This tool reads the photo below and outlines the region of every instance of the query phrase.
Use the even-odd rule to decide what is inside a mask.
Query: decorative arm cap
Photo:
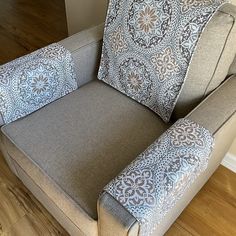
[[[172,207],[174,207],[177,202],[188,188],[202,172],[206,169],[213,145],[213,137],[209,131],[192,121],[187,119],[180,119],[173,125],[158,139],[132,162],[127,168],[107,185],[104,190],[112,196],[129,212],[136,218],[140,225],[140,235],[150,235]]]

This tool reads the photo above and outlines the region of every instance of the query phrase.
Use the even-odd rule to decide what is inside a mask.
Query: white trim
[[[222,161],[221,164],[232,171],[236,173],[236,156],[230,153],[227,153],[225,157]]]

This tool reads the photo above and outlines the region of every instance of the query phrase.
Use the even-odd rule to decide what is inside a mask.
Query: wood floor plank
[[[68,235],[67,233],[47,211],[36,199],[26,188],[23,183],[9,170],[0,152],[0,167],[1,165],[0,177],[0,235],[25,235],[29,236],[44,235]],[[20,230],[20,225],[22,227]]]
[[[28,214],[23,217],[11,227],[9,229],[5,234],[9,236],[14,236],[12,235],[19,236],[52,236],[63,235],[60,231],[54,228],[49,228],[47,224],[46,225],[33,215]]]
[[[221,166],[219,168],[203,188],[191,202],[190,204],[184,211],[177,220],[177,223],[194,235],[236,235],[236,209],[235,205],[236,197],[236,184],[235,186],[236,177],[235,173],[228,170],[225,167]],[[231,188],[227,188],[227,185],[222,185],[222,183],[218,185],[216,183],[221,182],[219,178],[222,175],[226,177]],[[226,192],[230,190],[231,196],[230,193],[228,198]]]
[[[12,199],[12,197],[7,195],[11,195],[6,191],[4,191],[1,187],[0,192],[0,200],[1,198],[0,207],[0,219],[1,231],[0,229],[1,234],[8,231],[8,229],[24,216],[25,216],[24,210],[19,206],[15,200],[16,199]],[[7,200],[6,198],[7,196]]]
[[[44,223],[46,222],[41,221],[34,215],[33,215],[28,214],[23,217],[10,228],[6,233],[6,235],[13,236],[13,235],[18,236],[65,236],[69,235],[64,231],[61,231],[61,230],[54,227],[50,227],[50,225],[46,224]]]
[[[20,183],[18,181],[14,182],[14,177],[9,170],[6,165],[3,161],[2,155],[0,158],[1,159],[0,184],[0,221],[1,229],[2,233],[5,232],[14,224],[25,215],[27,211],[22,207],[20,201],[19,202],[20,195],[16,197],[19,191],[17,191],[16,184]]]
[[[166,233],[165,236],[192,236],[192,234],[186,230],[186,229],[181,226],[180,226],[176,221]]]
[[[236,208],[236,182],[235,173],[231,171],[229,173],[229,170],[223,166],[220,166],[220,171],[218,171],[214,173],[213,178],[208,182],[208,186],[214,194],[220,197],[229,204],[233,206],[232,207]]]
[[[0,64],[2,64],[49,44],[61,40],[67,36],[67,27],[64,0],[52,0],[48,1],[42,0],[33,1],[27,0],[6,0],[2,1],[1,0],[0,13]]]
[[[9,229],[5,234],[7,236],[14,236],[12,235],[21,236],[26,236],[24,235],[34,236],[49,235],[49,233],[44,231],[44,227],[41,226],[36,223],[38,222],[33,221],[27,215],[23,217],[11,227]]]

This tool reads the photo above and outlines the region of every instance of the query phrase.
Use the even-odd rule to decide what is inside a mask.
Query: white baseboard
[[[232,171],[236,173],[236,156],[230,153],[227,153],[221,164]]]

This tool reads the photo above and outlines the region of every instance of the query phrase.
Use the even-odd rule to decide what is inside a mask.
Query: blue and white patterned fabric
[[[218,8],[223,4],[224,0],[110,0],[105,27],[103,49],[98,77],[100,79],[132,98],[156,112],[164,121],[168,122],[170,118],[185,80],[191,60],[199,38],[205,27]]]
[[[136,218],[140,225],[140,231],[139,235],[143,236],[147,236],[151,234],[169,211],[175,206],[178,201],[200,174],[207,168],[208,162],[212,149],[214,140],[209,131],[192,121],[187,119],[180,119],[157,140],[140,155],[120,174],[103,189],[112,196],[132,215]]]
[[[70,52],[62,46],[56,43],[38,50],[30,54],[17,59],[4,65],[0,66],[0,110],[2,121],[3,123],[7,124],[25,116],[56,100],[78,88],[72,57]]]

